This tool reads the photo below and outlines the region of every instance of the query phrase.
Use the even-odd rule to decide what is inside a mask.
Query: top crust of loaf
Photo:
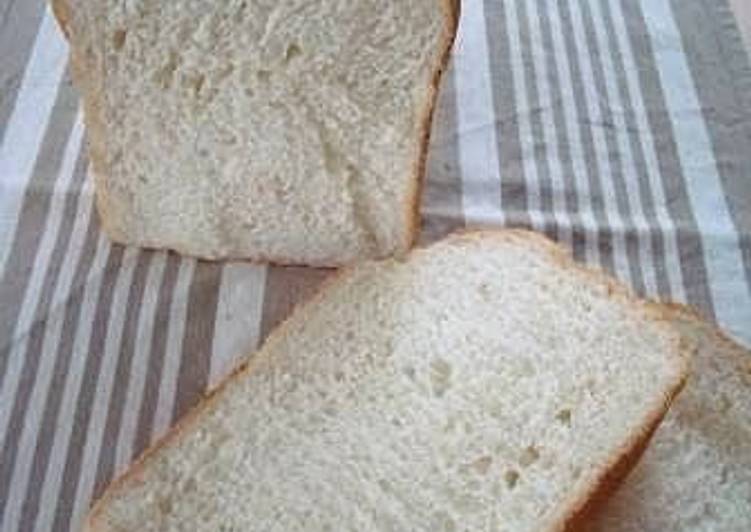
[[[610,297],[642,315],[671,339],[674,345],[672,362],[675,366],[675,380],[662,398],[654,404],[642,428],[613,455],[609,465],[586,489],[572,495],[566,511],[558,515],[550,515],[544,530],[577,530],[612,490],[616,488],[637,460],[676,394],[681,390],[686,377],[691,347],[681,341],[668,324],[671,314],[662,306],[638,300],[620,285],[601,273],[583,268],[575,264],[566,253],[546,239],[536,234],[514,230],[459,234],[429,248],[416,250],[407,261],[420,254],[438,253],[445,247],[460,247],[497,243],[508,243],[544,252],[548,259],[560,264],[562,268],[573,271],[588,278],[593,285],[606,288]],[[163,439],[143,455],[131,469],[111,485],[89,514],[86,529],[91,532],[114,532],[104,516],[109,503],[128,490],[130,485],[139,485],[143,470],[158,450],[180,440],[187,430],[200,422],[201,413],[209,409],[229,383],[239,376],[260,371],[270,363],[268,354],[286,338],[290,324],[290,319],[273,332],[260,352],[208,396],[196,409],[187,416]],[[332,280],[314,297],[295,311],[294,316],[298,319],[311,311],[330,289],[328,287],[347,280],[353,273],[353,269],[345,269]]]
[[[400,220],[398,232],[380,228],[384,221],[366,221],[372,214],[364,212],[365,208],[355,204],[356,230],[365,232],[368,240],[374,239],[374,243],[342,244],[340,250],[334,251],[339,244],[327,243],[331,250],[316,251],[317,246],[312,244],[303,251],[299,245],[284,246],[261,244],[207,244],[162,237],[163,229],[144,231],[134,229],[131,222],[121,222],[134,217],[123,208],[122,192],[115,193],[112,184],[112,171],[107,162],[112,156],[108,153],[105,96],[101,81],[91,74],[96,70],[81,47],[77,46],[74,10],[87,8],[79,7],[67,0],[52,0],[53,11],[63,32],[71,42],[71,62],[74,79],[84,93],[84,117],[89,133],[89,148],[96,188],[97,205],[103,228],[110,238],[117,242],[158,249],[163,248],[209,260],[224,259],[243,259],[280,264],[295,264],[325,267],[346,265],[363,258],[382,258],[406,253],[414,244],[418,235],[420,222],[419,209],[433,114],[441,78],[446,66],[457,29],[460,10],[460,0],[435,0],[444,19],[439,47],[429,80],[416,113],[418,126],[414,131],[414,137],[417,141],[415,153],[410,152],[411,168],[404,170],[403,182],[408,190],[403,194],[399,194],[401,206],[393,205],[394,217]],[[323,241],[347,242],[355,237],[343,226],[320,231]],[[366,199],[371,203],[382,203],[382,197]],[[275,233],[273,241],[285,240]],[[369,212],[375,207],[365,205]],[[358,195],[369,195],[359,191]]]

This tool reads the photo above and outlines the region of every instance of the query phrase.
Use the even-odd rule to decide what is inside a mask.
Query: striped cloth
[[[741,340],[751,344],[751,67],[728,0],[465,0],[459,38],[437,110],[423,206],[425,243],[463,226],[526,226],[542,231],[571,249],[578,260],[606,268],[646,297],[690,303]],[[162,252],[148,252],[111,245],[101,234],[93,205],[80,103],[69,81],[66,45],[42,0],[0,0],[0,531],[77,531],[91,500],[151,442],[160,436],[265,337],[269,330],[327,275],[321,271],[242,264],[208,264]]]

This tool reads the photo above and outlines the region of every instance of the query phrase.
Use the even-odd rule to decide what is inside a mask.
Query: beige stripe
[[[22,202],[47,126],[65,68],[67,56],[67,46],[60,34],[51,14],[46,10],[32,54],[26,69],[14,110],[9,120],[0,149],[0,239],[0,276],[2,276],[16,226]]]
[[[210,368],[209,387],[213,388],[230,373],[257,348],[260,338],[261,320],[267,271],[267,267],[239,263],[225,265],[222,275],[215,327]]]
[[[82,140],[83,126],[79,116],[69,137],[59,175],[53,190],[53,198],[40,247],[31,271],[29,284],[18,312],[18,319],[13,337],[13,348],[9,353],[9,362],[0,391],[0,404],[10,405],[17,392],[20,381],[20,375],[29,338],[27,333],[35,317],[34,312],[39,304],[44,280],[57,239],[64,208],[64,196],[71,183]],[[79,204],[80,212],[74,230],[78,238],[84,238],[86,226],[82,226],[84,213],[88,213],[90,206],[84,201]],[[4,441],[11,409],[3,407],[0,411],[0,442]],[[50,308],[58,306],[66,299],[67,285],[58,284]],[[69,249],[77,249],[69,244]]]
[[[12,478],[10,484],[11,488],[1,528],[5,531],[18,522],[23,496],[25,495],[42,416],[47,399],[61,333],[65,311],[65,304],[59,304],[50,306],[50,312],[46,317],[47,325],[45,331],[36,378],[32,385],[32,391],[25,414],[24,423]],[[83,245],[92,211],[92,202],[82,196],[65,258],[60,267],[60,275],[52,301],[63,301],[70,290],[75,270]],[[80,141],[76,144],[73,140],[75,154],[71,153],[70,158],[77,159]],[[63,164],[63,169],[72,172],[73,165]],[[54,219],[51,212],[50,220]]]
[[[78,484],[81,477],[80,473],[91,414],[96,402],[97,384],[105,357],[103,356],[109,328],[108,324],[111,317],[117,279],[122,269],[124,248],[120,246],[112,246],[109,251],[103,273],[104,279],[93,317],[94,321],[88,346],[83,381],[75,409],[75,414],[70,421],[74,426],[70,436],[71,441],[65,463],[61,488],[57,496],[47,503],[55,505],[54,531],[59,532],[68,532]]]
[[[0,325],[0,338],[11,339],[17,325],[19,308],[29,286],[32,265],[36,263],[47,220],[48,211],[54,199],[55,185],[64,158],[68,140],[75,123],[78,110],[78,97],[65,81],[60,84],[48,124],[29,181],[23,194],[22,204],[12,237],[4,272],[0,278]],[[66,229],[59,230],[60,237],[54,247],[53,256],[56,263],[61,262],[72,224],[72,216],[62,222]],[[63,200],[66,211],[71,199],[77,199],[85,172],[77,172],[71,185],[75,192]],[[53,268],[45,277],[45,282],[56,283],[58,270]],[[8,357],[4,355],[0,357],[0,375],[4,375],[7,368]],[[52,294],[44,292],[39,304],[43,306],[49,306]],[[0,173],[0,189],[5,182],[5,176]],[[2,348],[6,353],[10,346],[7,342]],[[0,203],[4,199],[0,190]],[[2,223],[2,211],[0,211],[0,223]]]
[[[152,338],[155,326],[154,319],[156,314],[159,289],[163,279],[167,256],[166,252],[156,252],[153,256],[147,274],[143,298],[140,307],[140,314],[131,364],[129,383],[126,400],[122,406],[123,414],[115,455],[114,475],[119,474],[132,458],[134,439],[136,434],[137,424],[145,383]]]
[[[214,331],[223,263],[198,262],[190,292],[186,320],[188,325],[183,342],[183,349],[178,377],[176,400],[173,411],[173,424],[194,407],[208,388]]]
[[[172,303],[180,265],[182,261],[177,254],[171,253],[167,255],[164,277],[159,292],[155,322],[155,330],[153,335],[148,366],[145,370],[148,374],[146,381],[139,414],[137,430],[134,445],[134,453],[141,453],[148,447],[151,440],[160,386],[162,381],[166,350]]]
[[[86,511],[93,490],[104,427],[108,411],[109,398],[112,390],[117,360],[121,344],[129,290],[138,256],[138,251],[133,248],[126,248],[122,264],[115,283],[114,292],[102,359],[102,363],[98,377],[93,406],[86,431],[87,436],[80,471],[80,478],[75,496],[72,517],[72,523]]]
[[[142,250],[139,254],[129,288],[126,304],[125,318],[112,387],[108,400],[108,410],[102,436],[92,497],[98,497],[115,473],[116,453],[121,433],[122,421],[130,383],[131,371],[138,333],[142,304],[151,263],[154,256],[154,252]]]
[[[270,266],[267,274],[261,326],[261,335],[262,341],[280,323],[290,315],[294,307],[312,296],[324,280],[333,273],[333,270],[328,270],[299,267],[290,267]]]
[[[58,415],[58,422],[51,448],[48,468],[40,499],[43,503],[40,506],[34,532],[46,532],[52,528],[55,510],[55,505],[43,501],[53,501],[59,492],[73,425],[71,421],[75,414],[75,409],[82,384],[96,307],[104,276],[104,269],[110,249],[109,240],[100,232],[92,267],[87,278],[81,305],[81,311],[75,336],[72,360],[61,401],[62,402]]]
[[[185,331],[190,288],[196,267],[196,261],[192,259],[183,259],[180,264],[174,294],[170,311],[170,320],[167,336],[167,346],[164,358],[164,364],[154,420],[154,428],[152,432],[152,439],[157,439],[165,434],[171,423],[176,397],[177,383]]]

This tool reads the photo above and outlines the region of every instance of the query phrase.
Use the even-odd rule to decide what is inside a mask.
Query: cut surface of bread
[[[162,443],[108,490],[89,516],[89,531],[344,530],[481,530],[535,531],[572,529],[592,498],[612,488],[659,422],[685,378],[687,359],[677,336],[654,307],[634,299],[603,276],[578,267],[554,245],[532,233],[510,231],[460,234],[399,260],[364,263],[341,274],[272,334],[262,350]]]
[[[697,531],[734,532],[751,530],[751,353],[722,335],[715,327],[704,322],[685,310],[675,309],[674,319],[681,332],[696,345],[691,374],[683,391],[670,410],[641,460],[619,490],[603,507],[587,530],[594,532],[685,532]]]
[[[338,265],[365,257],[380,257],[403,253],[413,244],[417,227],[418,195],[437,84],[457,27],[458,0],[272,0],[55,0],[55,12],[70,41],[74,79],[82,92],[99,209],[104,227],[113,240],[150,247],[168,248],[206,258],[241,258],[316,265]]]

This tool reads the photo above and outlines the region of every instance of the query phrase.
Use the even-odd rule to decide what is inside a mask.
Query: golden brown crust
[[[131,482],[138,482],[138,477],[149,461],[156,453],[177,439],[192,426],[198,424],[202,413],[210,408],[226,390],[229,383],[242,375],[257,371],[271,360],[267,355],[270,346],[284,338],[294,316],[308,312],[325,296],[331,286],[352,276],[355,270],[354,266],[341,269],[324,281],[317,292],[309,299],[298,304],[289,317],[274,329],[254,357],[241,365],[212,390],[163,437],[142,454],[129,470],[112,482],[103,495],[93,506],[87,519],[86,532],[108,532],[107,523],[102,521],[103,507]],[[673,400],[681,390],[687,377],[688,354],[684,345],[677,345],[675,350],[680,351],[684,365],[679,373],[679,377],[663,399],[646,417],[642,431],[632,437],[614,457],[610,465],[603,468],[600,475],[586,492],[575,494],[568,513],[553,518],[549,529],[572,531],[585,519],[599,508],[600,504],[620,483],[637,462]],[[584,272],[594,283],[607,286],[611,297],[624,298],[626,304],[633,305],[645,312],[656,321],[670,320],[673,311],[665,306],[639,300],[623,286],[602,272],[577,264],[565,250],[541,234],[519,229],[503,229],[499,230],[460,231],[444,240],[413,251],[413,255],[428,253],[435,247],[441,245],[459,246],[488,239],[510,240],[533,245],[539,249],[544,249],[552,260],[565,268]],[[676,343],[680,342],[680,337],[675,335]]]
[[[718,363],[732,367],[738,374],[745,385],[751,387],[751,352],[734,340],[717,326],[703,318],[696,309],[682,304],[667,303],[661,306],[664,312],[679,329],[689,345],[694,349],[714,351],[710,355],[718,359]],[[680,422],[664,429],[670,429],[670,437],[667,432],[657,437],[664,440],[677,437],[674,433],[679,433],[689,429]],[[698,383],[688,382],[686,393],[693,396],[685,399],[694,404],[698,398],[693,388]],[[714,437],[708,425],[701,430],[705,437]],[[578,528],[585,530],[603,529],[602,526],[589,526]],[[711,406],[702,400],[697,406],[702,410]],[[655,466],[655,470],[659,471],[661,464],[655,463],[653,456],[650,462],[650,466]],[[682,414],[672,415],[674,422],[685,414],[685,409]],[[595,514],[594,524],[600,522],[596,519],[599,508],[590,513]],[[712,347],[700,347],[705,342],[709,342]],[[692,452],[690,445],[684,448],[687,453]],[[719,383],[719,374],[712,379]],[[704,377],[698,376],[699,379],[712,378],[705,375]],[[681,490],[677,490],[674,496],[678,497]],[[589,523],[589,520],[581,520],[580,523]],[[724,457],[732,462],[728,454]],[[738,464],[729,463],[730,468]],[[609,510],[605,510],[605,514],[610,514]],[[636,510],[636,515],[643,513]],[[650,524],[642,522],[645,527]],[[705,352],[704,357],[709,356]]]
[[[60,27],[70,44],[69,51],[72,78],[82,94],[83,118],[87,133],[87,144],[92,173],[95,183],[95,192],[96,204],[102,229],[112,241],[126,244],[125,240],[111,225],[110,221],[112,217],[106,216],[108,197],[106,189],[107,182],[103,177],[106,172],[106,146],[104,141],[103,94],[102,88],[92,85],[92,80],[98,79],[103,80],[105,76],[91,76],[92,72],[96,72],[101,69],[100,65],[93,63],[94,57],[85,53],[76,43],[76,31],[72,24],[71,7],[68,0],[51,0],[51,7]]]
[[[570,532],[574,532],[582,529],[584,523],[588,522],[602,507],[604,502],[615,492],[638,462],[647,448],[652,437],[667,413],[671,404],[684,387],[686,380],[685,374],[683,379],[670,391],[663,405],[653,411],[642,433],[635,435],[613,461],[611,465],[605,468],[599,479],[592,485],[590,490],[580,496],[577,503],[572,510],[555,529]]]
[[[51,0],[51,8],[54,16],[61,30],[67,39],[70,40],[70,31],[69,27],[70,13],[70,8],[66,0]]]
[[[448,64],[458,28],[461,11],[461,0],[441,0],[445,19],[444,34],[442,40],[442,50],[429,87],[425,106],[421,120],[419,153],[414,171],[413,186],[406,206],[407,212],[407,229],[405,245],[405,252],[412,248],[415,244],[419,235],[421,218],[420,211],[422,194],[426,177],[426,165],[434,115],[442,78]]]

